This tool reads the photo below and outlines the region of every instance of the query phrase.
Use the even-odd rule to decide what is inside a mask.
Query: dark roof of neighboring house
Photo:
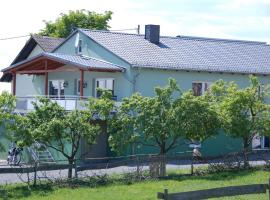
[[[39,58],[47,58],[52,60],[57,61],[66,65],[70,64],[71,65],[89,70],[98,70],[119,71],[124,71],[125,69],[124,67],[108,62],[98,59],[81,55],[70,55],[59,53],[52,53],[44,52],[40,54],[12,65],[0,71],[5,72],[9,72],[9,70],[13,69],[26,63],[31,62]]]
[[[233,40],[195,37],[183,36],[171,37],[161,36],[159,45],[152,43],[145,39],[144,35],[121,33],[106,31],[100,31],[84,29],[77,29],[117,56],[121,58],[134,67],[166,69],[196,71],[218,72],[231,73],[264,74],[270,74],[270,46],[263,42],[259,42],[238,40]]]
[[[37,44],[46,52],[52,52],[60,43],[64,41],[64,38],[55,38],[33,34],[26,43],[22,49],[14,60],[11,64],[12,65],[21,61],[25,60],[36,46]]]

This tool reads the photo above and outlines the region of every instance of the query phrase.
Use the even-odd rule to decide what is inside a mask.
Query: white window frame
[[[95,91],[94,97],[97,98],[97,81],[108,80],[112,80],[113,82],[112,88],[113,86],[112,90],[114,91],[115,78],[96,78],[95,81],[95,87],[94,85],[95,88],[94,93]]]
[[[202,88],[201,95],[204,95],[206,92],[210,87],[212,83],[213,82],[205,81],[193,81],[192,84],[193,87],[193,84],[200,84],[201,83],[202,84]],[[207,90],[206,88],[206,83],[208,86]],[[192,89],[193,91],[193,88]]]
[[[58,83],[58,95],[57,93],[56,98],[60,98],[60,97],[65,95],[66,94],[62,95],[61,94],[61,81],[64,85],[65,80],[61,79],[50,79],[49,81],[48,79],[49,89],[49,93],[50,91],[50,82],[55,81],[59,82]],[[49,94],[49,96],[53,96],[51,95]],[[64,90],[65,92],[65,87]]]

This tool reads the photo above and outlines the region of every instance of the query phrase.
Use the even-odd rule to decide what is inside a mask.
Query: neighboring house
[[[172,37],[160,36],[160,27],[156,25],[146,25],[145,35],[121,33],[82,29],[78,29],[65,39],[55,39],[33,35],[21,52],[9,67],[2,70],[3,74],[1,81],[12,82],[12,91],[17,97],[17,112],[26,112],[32,109],[31,102],[36,95],[48,96],[52,98],[68,110],[77,109],[82,109],[80,102],[85,97],[93,96],[100,97],[97,88],[104,88],[112,90],[115,102],[121,102],[122,98],[131,96],[135,92],[139,92],[145,96],[154,96],[154,87],[166,85],[169,77],[175,78],[183,91],[193,89],[195,95],[201,95],[208,89],[211,83],[217,80],[234,81],[242,87],[249,85],[249,75],[254,74],[258,76],[262,84],[270,84],[270,46],[263,42],[219,39],[182,36]],[[230,138],[221,133],[219,136],[207,140],[202,146],[202,152],[206,155],[216,155],[239,150],[241,146],[240,140]],[[107,144],[106,135],[103,135],[92,149],[96,153],[90,153],[91,156],[107,156]],[[269,147],[269,140],[264,138],[258,144],[261,148]],[[137,148],[134,153],[146,153],[153,152],[153,149]],[[182,151],[188,149],[187,145],[175,151]]]

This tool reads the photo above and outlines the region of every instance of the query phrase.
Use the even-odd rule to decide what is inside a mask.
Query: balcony
[[[77,110],[83,110],[86,108],[85,105],[89,97],[70,96],[66,95],[64,96],[50,96],[51,101],[54,102],[58,103],[61,106],[66,110],[68,111]],[[18,97],[17,95],[16,100],[16,112],[25,113],[34,110],[33,102],[34,103],[38,103],[40,97],[47,97],[45,96],[34,96]],[[115,96],[111,99],[115,101],[115,105],[118,106],[122,105],[121,104],[121,102],[117,102],[117,97]]]

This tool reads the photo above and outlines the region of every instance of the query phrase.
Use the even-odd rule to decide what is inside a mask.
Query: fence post
[[[164,189],[164,200],[168,200],[168,189]]]
[[[192,154],[191,165],[191,175],[195,174],[194,173],[194,156]]]
[[[36,186],[37,176],[37,163],[35,160],[34,165],[34,181],[33,185]]]
[[[75,159],[74,164],[74,169],[75,177],[77,180],[78,176],[77,165],[77,159]]]
[[[270,200],[270,178],[269,180],[268,186],[268,190],[269,200]]]

